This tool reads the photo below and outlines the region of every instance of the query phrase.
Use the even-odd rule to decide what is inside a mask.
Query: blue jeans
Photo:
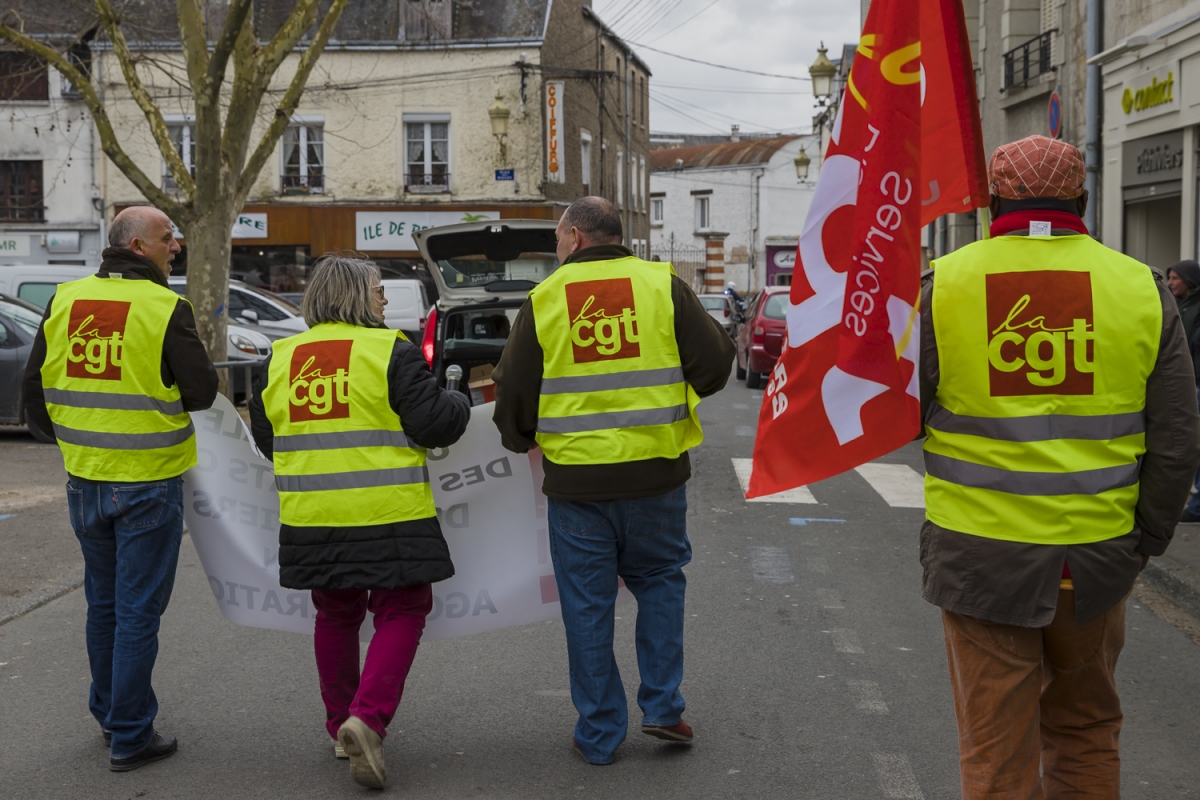
[[[643,714],[643,725],[670,726],[679,723],[685,704],[679,688],[683,675],[683,638],[686,577],[681,569],[691,561],[691,546],[686,533],[686,487],[659,496],[628,500],[577,502],[548,499],[550,546],[567,640],[572,698],[579,715],[574,734],[577,745],[589,763],[608,764],[627,733],[628,713],[625,693],[613,651],[614,612],[619,576],[637,600],[636,647],[641,682],[637,700]]]
[[[1190,497],[1186,505],[1185,510],[1195,515],[1200,515],[1200,469],[1198,469],[1194,481],[1195,492]],[[1197,397],[1198,405],[1200,405],[1200,387],[1197,390]]]
[[[67,490],[71,522],[81,546],[85,564],[85,594],[88,604],[86,639],[92,682],[88,707],[103,729],[112,732],[111,755],[117,759],[134,755],[148,744],[153,735],[158,704],[150,682],[157,655],[159,625],[173,588],[183,527],[182,479],[178,477],[149,483],[88,483],[68,481]]]

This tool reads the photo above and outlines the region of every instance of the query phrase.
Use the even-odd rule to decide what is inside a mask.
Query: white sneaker
[[[339,728],[338,739],[350,760],[350,771],[352,779],[359,784],[370,788],[383,789],[386,781],[386,772],[382,748],[382,738],[372,730],[359,718],[352,716]]]
[[[346,753],[340,741],[335,740],[333,744],[333,750],[336,759],[348,759],[349,757]]]

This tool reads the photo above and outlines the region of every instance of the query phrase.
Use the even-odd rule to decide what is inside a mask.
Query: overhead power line
[[[667,35],[685,25],[708,10],[718,2],[721,0],[713,0],[709,4],[705,6],[697,12],[686,19],[682,22],[657,36],[653,41],[659,41]]]
[[[637,42],[627,40],[628,44],[682,60],[717,68],[754,75],[807,82],[811,80],[808,76],[787,75],[750,70],[724,65],[683,56],[656,48]]]

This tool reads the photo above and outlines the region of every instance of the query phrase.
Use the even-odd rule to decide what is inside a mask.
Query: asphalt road
[[[693,797],[698,798],[957,798],[958,792],[956,734],[938,610],[921,601],[917,541],[922,509],[888,505],[905,499],[904,469],[873,476],[877,489],[856,471],[810,487],[815,504],[745,503],[731,460],[751,456],[759,393],[737,383],[700,406],[708,440],[693,453],[694,475],[689,488],[689,526],[695,553],[689,576],[685,718],[696,728],[696,745],[681,748],[632,732],[611,767],[589,767],[571,749],[572,722],[562,627],[557,621],[422,646],[386,746],[390,795],[423,798]],[[162,708],[157,725],[181,739],[177,757],[124,775],[108,772],[106,749],[85,707],[88,681],[82,634],[85,604],[76,591],[0,628],[0,795],[5,798],[317,798],[364,796],[330,751],[309,640],[303,636],[237,627],[221,619],[190,543],[186,539],[174,598],[164,620],[156,685]],[[1127,716],[1123,735],[1124,797],[1134,799],[1200,795],[1200,648],[1181,632],[1131,600],[1127,643],[1118,673]],[[624,676],[635,676],[632,603],[618,611],[618,660]],[[911,446],[880,461],[921,471],[919,449]],[[636,723],[635,684],[627,687]]]

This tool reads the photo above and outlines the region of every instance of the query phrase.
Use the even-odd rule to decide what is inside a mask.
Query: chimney
[[[731,142],[740,142],[740,125],[735,124],[731,126],[731,134],[730,138]]]

